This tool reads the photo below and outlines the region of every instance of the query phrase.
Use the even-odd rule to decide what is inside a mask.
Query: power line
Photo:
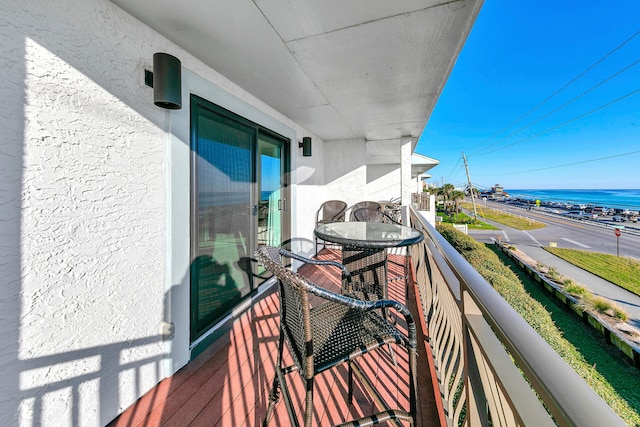
[[[543,131],[529,137],[519,140],[515,142],[495,149],[478,155],[476,156],[482,156],[496,152],[530,140],[557,129],[578,120],[583,118],[591,114],[625,99],[640,92],[640,88],[625,95],[578,116],[571,119],[560,124],[544,130]]]
[[[478,156],[483,155],[483,151],[530,127],[546,118],[597,88],[631,68],[639,63],[640,63],[640,58],[629,65],[606,78],[590,88],[541,117],[520,128],[499,140],[478,151],[472,155]]]
[[[622,157],[640,153],[640,150],[631,152],[625,153],[608,156],[576,162],[565,164],[547,167],[516,172],[500,173],[491,175],[513,175],[517,174],[535,172],[565,167],[594,162],[618,157]]]
[[[595,62],[585,70],[571,80],[524,114],[479,144],[480,145],[492,139],[517,123],[535,111],[565,89],[590,71],[606,59],[640,34],[640,31],[638,31]]]
[[[459,173],[461,169],[461,165],[457,172],[456,169],[460,163],[460,161],[462,158],[463,157],[459,157],[456,163],[449,174],[447,178],[447,181],[450,181],[454,179]]]

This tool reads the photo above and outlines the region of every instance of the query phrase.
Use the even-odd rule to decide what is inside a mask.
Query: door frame
[[[259,136],[263,134],[282,142],[281,157],[283,168],[281,176],[281,187],[283,202],[285,208],[281,218],[282,242],[288,242],[291,234],[290,199],[290,151],[291,143],[290,139],[195,94],[190,94],[189,104],[191,108],[189,112],[190,122],[189,143],[190,159],[189,163],[190,175],[189,193],[190,203],[189,227],[190,233],[190,252],[189,259],[191,263],[198,256],[195,239],[197,234],[197,214],[194,210],[196,206],[197,174],[196,165],[197,155],[194,149],[194,139],[196,135],[194,107],[196,104],[226,119],[254,129],[252,146],[250,147],[251,157],[250,172],[250,208],[257,207],[260,196],[257,182],[258,144]],[[258,288],[266,279],[257,276],[257,266],[253,262],[251,268],[250,291],[222,315],[218,317],[202,330],[196,333],[193,316],[194,306],[197,302],[193,287],[193,272],[191,271],[188,283],[190,298],[189,319],[189,339],[192,350],[192,358],[216,339],[218,334],[208,336],[210,331],[214,329],[248,300],[255,296]],[[251,229],[247,244],[251,246],[250,253],[257,247],[258,215],[253,215],[251,221]]]
[[[158,112],[153,122],[164,134],[165,161],[162,166],[164,173],[164,199],[165,203],[164,230],[165,251],[163,255],[165,275],[163,288],[164,294],[159,328],[167,333],[162,347],[168,356],[162,364],[162,377],[171,375],[196,357],[198,348],[190,340],[190,228],[190,146],[190,114],[189,101],[191,94],[197,95],[249,120],[273,131],[291,141],[297,141],[301,130],[298,125],[257,100],[250,93],[243,91],[226,79],[218,79],[213,83],[211,77],[204,77],[183,64],[182,71],[182,96],[184,108],[177,110],[166,110]],[[220,336],[232,326],[234,320],[245,307],[241,307],[202,338],[211,344],[210,336]],[[285,150],[292,171],[296,170],[300,157],[295,155],[296,149],[293,144]],[[246,302],[248,308],[271,289],[274,283],[270,281],[259,287],[257,296]],[[297,234],[298,221],[292,214],[295,204],[288,203],[290,217],[287,232]],[[288,201],[297,198],[297,187],[293,178],[288,183]]]

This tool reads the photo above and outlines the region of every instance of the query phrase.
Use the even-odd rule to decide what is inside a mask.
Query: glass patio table
[[[337,222],[317,225],[315,235],[320,239],[342,245],[342,262],[350,272],[354,283],[365,284],[366,288],[363,295],[363,299],[384,299],[388,298],[387,279],[387,249],[397,247],[405,247],[421,242],[424,238],[423,234],[419,231],[410,227],[395,224],[366,222]],[[343,289],[347,284],[343,281]]]

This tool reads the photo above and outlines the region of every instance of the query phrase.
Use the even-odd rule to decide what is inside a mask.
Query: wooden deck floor
[[[235,322],[232,329],[198,357],[171,377],[164,380],[111,423],[109,427],[158,426],[260,426],[268,404],[268,396],[275,371],[279,318],[277,293],[271,293],[256,304]],[[347,370],[346,366],[328,371],[317,378],[314,398],[315,416],[314,425],[324,426],[337,424],[351,418],[373,412],[372,403],[354,379],[355,388],[353,405],[345,403]],[[397,349],[398,367],[394,366],[386,350],[363,356],[362,364],[375,386],[390,404],[394,402],[404,408],[408,408],[408,394],[407,353]],[[430,372],[425,353],[424,337],[419,333],[419,347],[418,387],[421,418],[417,425],[439,425]],[[328,289],[339,291],[340,273],[335,267],[315,267],[308,264],[300,271],[315,283]],[[290,388],[295,401],[302,410],[303,382],[297,374],[290,374]],[[389,298],[405,301],[405,280],[390,281]],[[272,426],[290,426],[285,404],[281,401],[271,422]],[[324,249],[319,258],[340,260],[340,251]],[[401,275],[403,268],[389,262],[389,278]],[[418,321],[411,285],[408,304]]]

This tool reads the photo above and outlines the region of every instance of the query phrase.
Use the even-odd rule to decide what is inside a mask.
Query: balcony
[[[625,425],[618,417],[491,287],[413,208],[411,214],[412,226],[423,231],[426,240],[410,249],[414,274],[410,279],[407,303],[420,325],[418,338],[419,360],[419,425],[603,425]],[[278,325],[278,299],[272,290],[235,322],[232,328],[208,350],[172,377],[165,380],[112,422],[109,426],[164,425],[258,426],[266,410],[269,388],[274,374]],[[357,388],[353,406],[346,406],[343,398],[346,394],[346,368],[323,375],[317,383],[315,424],[333,425],[355,415],[371,412],[372,401]],[[405,356],[398,354],[399,371],[406,373],[397,378],[391,358],[383,356],[364,358],[366,368],[387,401],[406,406],[408,387]],[[338,269],[305,265],[299,271],[314,282],[329,289],[338,290],[340,277]],[[390,298],[404,301],[405,281],[390,281]],[[289,425],[285,405],[280,403],[272,425]],[[340,251],[323,249],[318,256],[324,259],[340,260]],[[400,276],[403,269],[390,262],[389,278]],[[302,383],[293,384],[294,395],[301,404]]]
[[[285,186],[293,192],[285,205],[293,221],[282,220],[283,230],[310,244],[316,203],[325,196],[381,200],[398,194],[406,205],[414,176],[412,153],[481,8],[482,0],[443,2],[362,2],[336,8],[341,2],[202,2],[110,1],[21,3],[4,8],[2,61],[6,63],[3,101],[15,107],[0,117],[7,140],[1,153],[0,213],[3,287],[0,410],[5,425],[103,425],[133,403],[113,425],[254,425],[261,419],[273,366],[278,309],[274,292],[263,294],[207,352],[189,364],[193,341],[190,332],[191,225],[199,221],[191,212],[194,190],[191,108],[188,99],[193,94],[251,124],[246,133],[258,135],[253,125],[289,141],[278,158],[292,161],[281,170],[293,180]],[[412,224],[426,233],[425,242],[412,248],[417,292],[423,330],[420,376],[421,424],[448,424],[540,424],[549,419],[535,392],[558,423],[613,425],[620,422],[441,238],[414,213]],[[183,109],[169,112],[155,107],[148,79],[154,52],[173,53],[182,60]],[[340,373],[323,381],[317,422],[330,425],[346,411],[365,411],[370,404],[362,395],[351,409],[340,405],[344,387]],[[394,380],[387,359],[374,360],[381,388],[395,400],[406,399],[406,382]],[[298,152],[298,140],[313,136],[313,157]],[[328,287],[337,277],[305,269],[311,278]],[[241,163],[250,177],[257,169],[254,159]],[[233,174],[220,174],[221,183],[232,182]],[[248,151],[260,154],[256,137]],[[395,289],[391,296],[404,297],[403,289]],[[438,161],[422,158],[422,167]],[[535,387],[532,393],[519,371]],[[264,224],[258,223],[261,240]]]
[[[261,425],[268,403],[268,395],[275,370],[279,318],[277,294],[272,291],[247,311],[222,338],[190,364],[160,384],[112,422],[109,426],[166,425],[249,426]],[[319,377],[314,398],[316,410],[315,425],[333,425],[347,419],[371,412],[372,401],[356,385],[353,405],[347,406],[345,402],[347,370],[345,366],[337,370],[327,371]],[[408,407],[407,353],[397,353],[398,367],[394,366],[390,356],[385,351],[364,356],[362,366],[370,378],[377,378],[373,386],[380,390],[385,401]],[[422,404],[420,425],[436,425],[438,421],[435,409],[424,336],[422,336],[419,357],[420,393],[419,400]],[[340,292],[340,272],[336,268],[305,265],[299,271],[320,286]],[[390,281],[390,298],[403,301],[405,297],[405,281]],[[281,401],[272,420],[272,425],[289,425],[286,407]],[[304,392],[302,381],[298,376],[290,388],[301,409]],[[322,259],[340,260],[340,251],[324,248],[317,256]],[[389,263],[389,278],[400,277],[403,273],[401,259],[395,259],[400,264]],[[416,319],[420,318],[417,310],[415,294],[411,291],[409,301]],[[391,258],[401,258],[398,254]]]

